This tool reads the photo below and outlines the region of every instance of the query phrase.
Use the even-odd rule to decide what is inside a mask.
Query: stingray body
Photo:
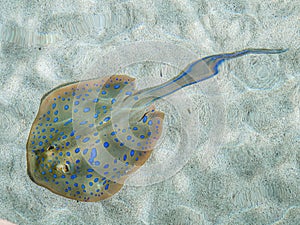
[[[55,193],[65,197],[81,201],[97,201],[105,199],[115,194],[120,190],[128,176],[144,164],[150,156],[161,134],[164,116],[163,112],[156,111],[153,103],[157,100],[185,87],[212,77],[218,73],[218,66],[225,60],[248,54],[278,54],[285,50],[255,49],[247,49],[237,52],[210,56],[197,60],[190,64],[177,76],[168,82],[140,91],[136,90],[134,78],[124,75],[119,75],[61,85],[48,93],[42,98],[38,114],[31,128],[27,144],[27,170],[30,177],[35,183],[48,189]]]

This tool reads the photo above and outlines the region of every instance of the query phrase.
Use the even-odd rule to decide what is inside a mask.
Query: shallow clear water
[[[205,224],[296,224],[299,220],[300,189],[299,180],[300,164],[299,95],[299,4],[295,1],[188,1],[114,1],[110,3],[91,1],[49,1],[40,3],[31,1],[2,1],[0,12],[0,58],[0,113],[1,119],[0,150],[1,156],[0,171],[0,218],[19,224]],[[82,203],[60,197],[32,182],[26,173],[26,143],[30,127],[36,115],[41,97],[56,86],[68,82],[93,78],[116,73],[124,73],[136,77],[139,89],[164,82],[178,74],[185,65],[198,58],[218,53],[234,51],[249,47],[274,48],[289,48],[289,52],[279,55],[250,55],[223,64],[217,77],[187,88],[158,103],[157,107],[166,114],[163,136],[149,162],[127,182],[124,188],[110,199],[95,203]]]

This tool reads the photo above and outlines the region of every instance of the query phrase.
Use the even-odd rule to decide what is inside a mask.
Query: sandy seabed
[[[171,1],[68,1],[11,1],[1,0],[0,17],[0,75],[0,142],[0,191],[0,225],[6,220],[16,224],[203,224],[280,224],[297,225],[300,220],[300,111],[299,16],[300,6],[299,1],[238,0],[226,1],[215,0]],[[149,161],[141,170],[127,182],[121,191],[108,200],[94,203],[77,202],[56,195],[32,182],[26,173],[26,143],[31,125],[37,113],[41,98],[46,92],[63,83],[122,72],[137,78],[137,88],[149,87],[163,82],[175,76],[185,65],[198,58],[219,53],[240,50],[246,48],[288,48],[288,52],[277,55],[250,55],[224,63],[220,68],[220,74],[216,77],[184,89],[157,105],[166,115],[163,137]]]

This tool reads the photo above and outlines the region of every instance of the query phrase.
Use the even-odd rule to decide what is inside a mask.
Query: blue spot
[[[106,148],[110,147],[109,146],[109,143],[108,142],[104,142],[103,146]]]
[[[89,112],[90,110],[90,108],[88,106],[86,109],[85,107],[83,111],[85,112]]]
[[[92,148],[91,157],[91,158],[95,158],[97,155],[97,153],[96,148]]]
[[[80,160],[78,158],[76,161],[76,164],[80,163]]]
[[[98,182],[99,178],[96,178],[95,177],[94,182]]]
[[[89,182],[89,185],[92,186],[93,186],[93,182]]]
[[[100,164],[99,160],[98,162],[97,160],[95,163],[96,166],[99,166]]]
[[[104,120],[104,122],[108,122],[110,119],[110,117],[106,117]]]
[[[58,120],[57,116],[56,118],[54,118],[53,122],[57,122]]]
[[[41,172],[43,176],[44,175],[47,173],[44,171]]]
[[[147,120],[147,116],[144,116],[143,121],[144,124]]]
[[[52,105],[52,109],[54,109],[56,107],[56,103],[53,103]]]
[[[138,128],[137,127],[133,127],[133,130],[138,130]]]
[[[78,109],[74,109],[74,113],[78,112]]]
[[[53,178],[57,178],[57,175],[55,174],[53,174]]]
[[[116,99],[112,99],[111,102],[111,104],[114,104],[116,101]]]
[[[80,136],[82,135],[79,135],[75,137],[76,140],[82,137]]]
[[[66,126],[67,125],[71,123],[72,123],[72,119],[69,119],[64,125]]]
[[[59,156],[62,156],[64,154],[61,152],[59,152]]]
[[[71,179],[74,179],[78,176],[75,174],[73,175],[71,175]]]
[[[135,152],[136,151],[132,150],[130,152],[130,156],[133,156]]]
[[[110,87],[110,84],[106,84],[105,87],[108,88]]]
[[[109,164],[105,164],[103,168],[107,169],[109,166]]]
[[[92,135],[97,136],[98,134],[98,132],[96,132]]]
[[[134,99],[135,100],[137,101],[138,100],[138,96],[135,96]]]
[[[65,178],[65,175],[62,175],[61,178]]]
[[[108,183],[105,187],[105,190],[108,190],[109,186],[109,185]]]
[[[74,105],[78,105],[79,103],[79,101],[75,101],[74,104]]]
[[[41,140],[39,143],[39,146],[42,146],[43,144],[43,142]]]
[[[69,156],[71,155],[70,152],[66,152],[66,155]]]
[[[123,160],[126,161],[127,157],[126,153],[125,155],[124,153]]]
[[[146,137],[144,135],[140,135],[140,138],[144,139]]]
[[[84,125],[87,124],[87,121],[84,121],[80,122],[80,125]]]
[[[127,140],[131,140],[132,137],[131,136],[127,136]]]
[[[149,120],[148,125],[152,125],[153,124],[152,120]]]
[[[70,144],[70,142],[66,142],[66,146],[69,146]],[[64,139],[64,138],[63,137],[63,139]]]
[[[67,106],[66,104],[64,107],[65,110],[68,110],[69,108],[68,104]]]
[[[100,100],[97,98],[96,98],[92,101],[96,103]]]
[[[80,148],[76,148],[75,151],[75,153],[79,153],[80,152]]]
[[[90,156],[89,162],[92,163],[94,162],[94,158],[98,155],[97,154],[96,148],[92,148],[92,150]]]
[[[83,154],[86,155],[88,151],[88,149],[84,149]]]
[[[126,92],[125,94],[130,96],[131,94],[132,96],[132,92]]]
[[[90,178],[94,175],[91,174],[89,174],[85,176],[87,177],[85,178]]]
[[[67,137],[67,135],[65,135],[61,138],[64,139],[68,138]],[[67,142],[66,145],[67,146],[71,143]]]
[[[106,93],[106,91],[102,91],[102,94],[105,95]]]
[[[93,172],[94,170],[90,168],[86,170],[88,171],[86,172]]]
[[[73,130],[70,134],[70,136],[74,136],[75,131]]]
[[[89,141],[90,139],[91,138],[87,137],[82,140],[84,143],[85,143]]]
[[[78,187],[78,183],[74,183],[74,186],[77,187]]]
[[[85,189],[85,185],[83,184],[81,185],[82,189]]]
[[[94,118],[98,118],[98,114],[96,114],[95,113]]]
[[[116,89],[120,88],[120,85],[118,84],[116,85],[114,85],[114,89]]]
[[[118,132],[113,131],[112,133],[111,131],[111,136],[113,136]]]

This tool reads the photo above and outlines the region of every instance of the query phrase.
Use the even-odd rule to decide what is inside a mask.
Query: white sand
[[[300,80],[299,53],[299,1],[240,0],[224,1],[164,1],[115,1],[111,3],[88,1],[2,1],[0,10],[0,28],[1,34],[0,57],[0,126],[1,130],[0,139],[0,218],[18,224],[259,224],[300,224],[300,155],[299,148],[300,127],[299,110],[300,99],[299,84]],[[272,48],[289,48],[289,52],[279,55],[248,56],[230,61],[221,66],[219,76],[188,88],[178,93],[167,103],[158,103],[159,108],[166,113],[166,124],[162,140],[153,156],[137,177],[133,177],[123,189],[109,200],[95,203],[81,203],[58,196],[32,182],[26,174],[26,143],[30,127],[35,117],[43,94],[62,83],[106,75],[121,70],[137,78],[139,87],[156,85],[174,76],[185,64],[198,57],[225,52],[229,52],[249,47]],[[113,10],[117,16],[111,16],[120,21],[103,23],[103,17],[109,16]],[[123,47],[131,41],[140,41],[138,47]],[[159,41],[164,43],[161,48],[149,41]],[[181,118],[187,111],[188,106],[192,116]],[[130,62],[135,64],[125,68]],[[185,106],[176,103],[185,102]]]

